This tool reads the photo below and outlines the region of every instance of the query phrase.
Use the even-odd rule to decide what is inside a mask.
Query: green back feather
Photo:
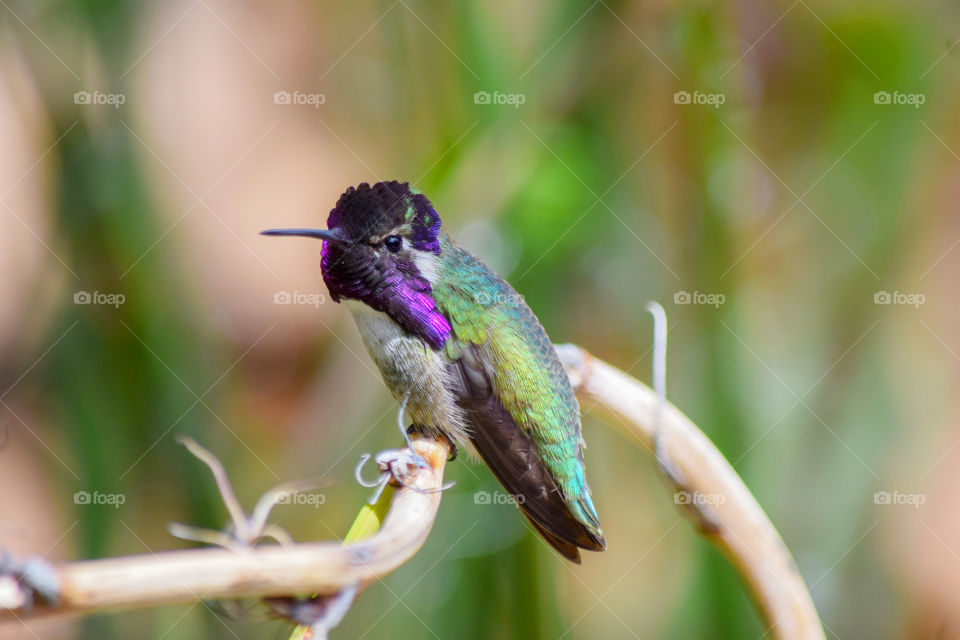
[[[509,284],[469,253],[453,244],[445,234],[441,234],[441,249],[444,253],[433,294],[439,308],[450,319],[455,339],[449,340],[446,347],[448,356],[453,360],[458,359],[462,344],[470,343],[481,346],[481,352],[495,371],[493,383],[495,393],[521,429],[530,435],[548,469],[562,490],[572,514],[582,523],[599,534],[599,524],[584,476],[579,407],[568,378],[542,325],[523,300]]]

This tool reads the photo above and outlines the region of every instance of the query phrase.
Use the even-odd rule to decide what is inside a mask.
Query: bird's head
[[[440,235],[442,221],[429,200],[406,183],[392,182],[363,183],[344,192],[328,216],[326,229],[276,229],[264,231],[264,235],[304,236],[323,240],[321,264],[322,275],[334,301],[356,300],[388,315],[408,332],[422,338],[436,350],[443,346],[451,331],[449,321],[437,310],[433,295],[441,252]]]

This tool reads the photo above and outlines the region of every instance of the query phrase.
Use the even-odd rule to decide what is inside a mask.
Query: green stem
[[[393,487],[388,485],[381,494],[376,503],[372,505],[365,503],[358,514],[344,539],[344,544],[348,544],[371,537],[378,531],[389,510],[394,491]],[[310,628],[298,626],[288,640],[309,640],[312,636]]]

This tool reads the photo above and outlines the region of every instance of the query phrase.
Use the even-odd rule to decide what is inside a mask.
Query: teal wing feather
[[[598,550],[606,547],[584,473],[579,407],[568,378],[541,323],[512,287],[476,258],[442,236],[441,248],[446,254],[434,287],[437,304],[450,320],[454,337],[445,347],[452,362],[460,362],[461,375],[476,392],[469,401],[479,402],[472,422],[475,429],[488,429],[487,454],[483,450],[484,441],[473,438],[486,462],[508,489],[522,476],[536,477],[535,463],[542,462],[549,477],[543,479],[553,495],[544,495],[538,504],[520,505],[540,531],[562,552],[569,556],[548,533],[581,547]],[[482,390],[491,386],[496,407],[484,403]],[[533,456],[509,458],[509,453],[532,448]],[[557,498],[566,513],[555,514]],[[580,525],[572,531],[569,515]]]

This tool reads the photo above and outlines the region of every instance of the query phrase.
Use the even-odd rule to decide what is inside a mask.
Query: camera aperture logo
[[[674,93],[673,98],[673,102],[678,105],[706,105],[718,108],[726,102],[726,96],[722,93],[703,93],[699,91],[690,92],[681,90]]]
[[[874,304],[881,305],[903,305],[912,306],[916,308],[925,303],[925,295],[921,293],[908,293],[896,291],[892,292],[886,291],[879,291],[874,294]]]
[[[73,96],[73,103],[79,105],[108,105],[118,109],[121,105],[125,104],[126,100],[125,94],[119,93],[105,93],[97,91],[92,92],[84,91],[76,91]]]
[[[692,292],[682,291],[677,291],[674,295],[674,304],[679,305],[708,305],[716,308],[725,303],[725,295],[718,293],[705,293],[697,291]]]
[[[311,292],[313,293],[294,291],[295,292],[281,291],[276,291],[273,298],[274,304],[293,305],[307,305],[317,308],[326,302],[326,296],[321,293]]]
[[[474,94],[474,104],[481,105],[510,105],[518,108],[527,101],[525,94],[517,93],[512,94],[495,91],[492,93],[485,91],[479,91]]]
[[[305,93],[298,91],[293,92],[281,90],[274,93],[273,100],[274,104],[281,105],[308,105],[316,108],[325,103],[325,94],[321,93]]]
[[[96,291],[92,292],[82,291],[76,291],[73,297],[74,304],[83,305],[107,305],[116,308],[125,303],[125,295],[120,293],[107,293]]]
[[[474,503],[478,505],[489,505],[510,504],[515,506],[522,505],[525,501],[525,496],[521,494],[510,494],[505,492],[499,491],[490,492],[481,490],[474,493]]]
[[[501,305],[515,307],[525,305],[525,297],[519,294],[506,294],[491,292],[476,292],[473,297],[476,303],[485,306],[497,306]]]
[[[912,106],[917,109],[926,102],[926,98],[925,94],[919,93],[905,93],[898,91],[889,92],[885,91],[879,91],[874,94],[873,99],[874,104],[883,105],[905,105]]]
[[[277,500],[276,504],[303,505],[310,506],[317,508],[324,504],[326,500],[325,494],[321,493],[301,492],[292,492],[284,495]]]
[[[890,492],[886,491],[879,491],[874,493],[873,500],[875,505],[892,505],[896,506],[903,505],[912,506],[917,509],[926,502],[926,494],[918,493],[913,494],[909,493],[904,493],[897,491]]]
[[[674,503],[678,505],[713,506],[719,506],[725,503],[727,499],[725,495],[721,494],[705,494],[697,491],[691,492],[682,490],[674,493]]]
[[[103,505],[112,506],[117,509],[126,502],[126,497],[123,493],[108,494],[97,491],[90,492],[86,491],[77,491],[74,495],[74,504],[81,505]]]

